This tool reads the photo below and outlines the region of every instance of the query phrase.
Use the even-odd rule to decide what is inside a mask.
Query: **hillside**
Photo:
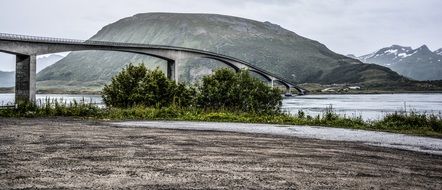
[[[15,72],[8,72],[0,71],[0,87],[14,87],[15,85]]]
[[[63,58],[64,57],[59,55],[53,54],[48,54],[50,55],[38,56],[37,60],[37,64],[36,67],[37,73],[44,69],[45,68],[55,63]],[[13,71],[10,72],[0,71],[0,87],[14,87],[15,85],[15,72]]]
[[[382,67],[364,64],[357,60],[333,52],[321,43],[303,37],[274,24],[267,22],[260,22],[236,17],[207,14],[145,13],[122,19],[106,26],[90,39],[120,42],[153,44],[179,46],[207,50],[239,58],[295,83],[313,82],[326,84],[336,82],[370,83],[376,81],[384,83],[396,82],[403,79],[395,73]],[[74,52],[55,64],[45,69],[38,74],[39,84],[53,84],[74,83],[88,82],[89,86],[93,83],[100,85],[107,82],[128,62],[138,63],[145,62],[151,67],[160,67],[164,69],[165,65],[162,61],[150,57],[126,53],[94,51]],[[212,69],[220,66],[222,64],[207,60],[189,60],[186,64],[180,65],[181,69],[180,78],[190,81],[194,81],[203,75],[210,73]],[[345,76],[340,72],[345,70]]]
[[[412,49],[411,47],[405,47],[397,45],[394,45],[390,47],[383,48],[373,53],[359,57],[358,59],[366,63],[373,63],[381,65],[389,68],[403,75],[412,79],[425,81],[426,80],[442,80],[442,49],[437,50],[433,52],[429,50],[427,46],[424,45],[416,49]]]
[[[57,62],[63,58],[63,56],[55,54],[48,54],[50,55],[38,56],[37,60],[37,64],[36,67],[37,73],[49,66],[52,65]]]

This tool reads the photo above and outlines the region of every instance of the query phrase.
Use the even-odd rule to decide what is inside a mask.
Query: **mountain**
[[[52,65],[65,57],[62,56],[57,54],[50,54],[48,55],[38,56],[37,60],[37,64],[36,67],[37,73],[49,66]]]
[[[11,71],[11,72],[0,71],[0,87],[11,87],[15,86],[15,72]]]
[[[436,54],[441,55],[442,55],[442,48],[439,49],[433,52]]]
[[[38,56],[37,60],[37,64],[36,66],[37,72],[39,72],[45,68],[55,63],[63,58],[63,56],[55,54],[48,54],[50,55]],[[15,85],[15,71],[8,72],[2,71],[0,71],[0,87],[14,87]]]
[[[151,13],[145,13],[122,19],[106,26],[90,39],[119,42],[152,44],[178,46],[199,49],[216,52],[241,59],[281,77],[296,83],[308,82],[329,84],[334,83],[355,83],[395,81],[402,80],[402,77],[388,69],[374,64],[364,64],[358,60],[335,53],[319,42],[305,38],[276,24],[229,16],[210,14]],[[64,83],[77,83],[81,84],[86,82],[90,85],[94,83],[101,85],[107,82],[128,63],[145,63],[152,68],[156,67],[165,68],[164,62],[151,57],[127,53],[97,51],[87,51],[82,52],[73,52],[55,64],[41,71],[38,75],[39,84],[49,84],[55,80],[57,85]],[[203,75],[209,74],[211,70],[220,66],[217,62],[204,59],[190,60],[180,67],[180,79],[194,81]],[[345,72],[344,76],[341,72]]]
[[[354,54],[348,54],[346,56],[354,59],[358,59],[357,58]]]
[[[416,49],[412,49],[411,47],[405,47],[397,45],[394,45],[390,47],[383,48],[373,53],[359,57],[358,59],[366,63],[373,63],[381,65],[387,67],[400,74],[415,80],[442,80],[442,49],[437,50],[434,52],[430,51],[428,47],[424,45]]]

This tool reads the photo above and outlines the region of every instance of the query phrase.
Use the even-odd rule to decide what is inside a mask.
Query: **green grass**
[[[197,108],[179,108],[174,106],[162,108],[140,107],[124,108],[100,108],[92,104],[74,102],[70,103],[61,103],[55,100],[49,101],[38,106],[32,105],[24,105],[16,108],[0,109],[0,117],[10,117],[14,118],[27,117],[55,117],[59,116],[70,117],[78,117],[87,119],[104,120],[173,120],[196,121],[225,122],[258,123],[262,123],[288,125],[299,125],[322,126],[380,131],[442,138],[442,120],[441,116],[415,113],[416,112],[404,113],[395,113],[386,115],[382,120],[372,121],[364,121],[361,117],[353,118],[341,116],[335,113],[331,107],[321,114],[315,117],[308,116],[302,110],[295,115],[283,113],[262,114],[248,113],[225,109],[213,110],[208,110]]]

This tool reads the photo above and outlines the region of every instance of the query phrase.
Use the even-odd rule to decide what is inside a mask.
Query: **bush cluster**
[[[177,84],[165,76],[162,71],[158,69],[152,70],[148,70],[143,64],[137,65],[130,64],[119,73],[119,74],[112,78],[112,82],[104,87],[103,90],[102,95],[104,103],[109,107],[127,108],[135,106],[156,107],[167,107],[172,105],[187,106],[193,105],[195,101],[194,93],[196,93],[194,88],[186,86],[182,83]]]
[[[169,79],[158,69],[150,71],[143,64],[135,65],[130,64],[119,73],[119,74],[112,78],[112,82],[104,87],[102,94],[104,103],[109,107],[126,108],[137,106],[152,107],[160,108],[172,106],[183,107],[196,107],[213,110],[224,110],[239,111],[255,113],[275,113],[279,112],[282,100],[281,93],[278,89],[273,89],[259,80],[253,77],[245,70],[237,72],[227,69],[218,70],[212,75],[204,77],[201,84],[196,87],[188,86],[182,83],[177,84],[173,81]]]
[[[237,73],[227,69],[222,69],[216,71],[213,75],[205,76],[202,81],[202,83],[199,88],[198,105],[204,108],[216,109],[225,108],[246,112],[261,113],[266,113],[279,112],[282,100],[281,91],[277,89],[273,89],[256,78],[252,77],[245,69]]]
[[[406,113],[402,113],[394,112],[396,113],[389,114],[384,117],[383,120],[379,121],[376,125],[380,128],[394,128],[409,129],[430,128],[437,132],[442,132],[442,118],[439,116],[431,114],[431,115],[417,113],[415,112]]]

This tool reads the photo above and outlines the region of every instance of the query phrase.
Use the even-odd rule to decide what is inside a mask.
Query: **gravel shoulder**
[[[442,156],[437,154],[396,149],[369,145],[362,142],[326,140],[293,136],[264,133],[242,133],[211,130],[194,130],[159,128],[161,123],[149,123],[154,126],[143,127],[132,124],[123,126],[116,123],[101,123],[62,118],[42,119],[0,119],[0,189],[110,189],[114,188],[133,189],[389,189],[393,188],[404,189],[442,189]],[[180,125],[192,126],[188,122]],[[203,123],[198,123],[203,126],[210,126]]]
[[[359,142],[370,145],[414,151],[440,155],[442,155],[442,139],[437,138],[423,137],[408,135],[383,132],[338,128],[314,126],[285,125],[265,124],[230,123],[210,122],[169,121],[168,121],[128,121],[124,122],[112,122],[111,125],[125,127],[142,127],[170,129],[217,131],[247,133],[264,134],[305,138],[311,138],[325,140],[342,141]]]

